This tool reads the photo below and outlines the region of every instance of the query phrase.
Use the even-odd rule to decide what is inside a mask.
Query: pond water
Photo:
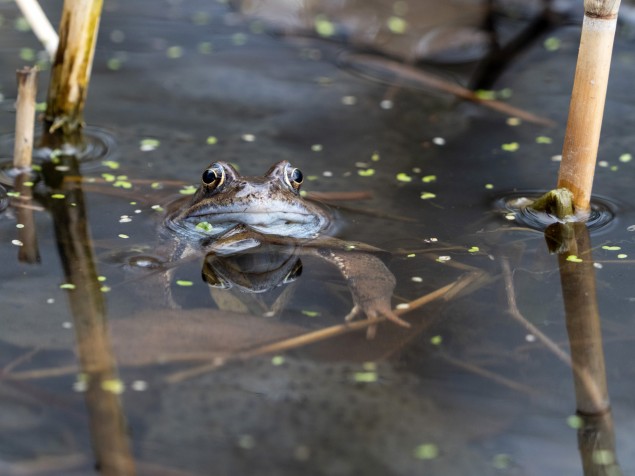
[[[353,45],[306,36],[268,34],[264,22],[239,16],[225,4],[192,0],[162,2],[106,2],[85,115],[90,136],[106,141],[104,156],[81,163],[81,186],[62,199],[37,186],[32,216],[37,253],[25,253],[24,209],[16,199],[0,216],[0,474],[59,475],[110,474],[185,475],[359,475],[544,475],[635,474],[635,386],[632,318],[635,304],[631,281],[635,251],[634,137],[635,101],[631,91],[635,57],[628,26],[618,32],[594,191],[616,217],[589,236],[577,228],[572,251],[551,255],[542,232],[521,227],[500,203],[505,197],[548,189],[555,184],[579,36],[578,26],[561,26],[538,38],[507,66],[493,87],[505,102],[554,122],[537,124],[461,100],[422,84],[418,72],[432,72],[452,84],[467,84],[474,65],[435,63],[404,71],[376,45],[374,59],[352,55]],[[301,251],[302,274],[265,294],[211,288],[213,259],[197,255],[170,263],[174,237],[162,230],[163,208],[198,185],[201,172],[216,159],[234,163],[244,175],[262,175],[275,162],[286,159],[305,173],[303,189],[311,193],[357,192],[353,201],[330,200],[338,210],[336,237],[375,247],[397,281],[392,301],[411,328],[381,322],[372,340],[361,326],[353,332],[339,332],[352,303],[346,281],[332,265]],[[0,155],[11,157],[15,90],[13,70],[37,60],[40,48],[12,2],[0,2]],[[46,2],[52,21],[58,22],[61,2]],[[611,410],[588,416],[603,405],[607,387]],[[41,75],[39,100],[45,100],[46,72]],[[436,298],[416,308],[416,300],[432,293]],[[507,28],[521,27],[526,20],[510,20]],[[261,263],[248,255],[240,264]]]

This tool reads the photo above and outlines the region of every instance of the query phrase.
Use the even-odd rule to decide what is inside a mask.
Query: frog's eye
[[[215,188],[223,184],[225,180],[225,172],[223,166],[217,163],[214,163],[207,169],[203,172],[202,176],[202,180],[204,184]]]
[[[286,183],[292,188],[297,191],[300,187],[304,179],[303,174],[300,169],[291,167],[292,166],[288,165],[285,170],[284,178]]]

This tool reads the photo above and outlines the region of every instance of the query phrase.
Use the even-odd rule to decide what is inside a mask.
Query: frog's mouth
[[[180,223],[168,223],[169,228],[185,228],[190,232],[194,232],[212,237],[221,235],[235,227],[242,225],[262,234],[283,236],[294,238],[308,238],[313,237],[327,228],[330,222],[329,217],[324,214],[314,214],[306,212],[266,210],[248,210],[244,209],[234,211],[226,209],[220,212],[212,213],[208,211],[191,214]]]
[[[260,233],[274,235],[299,238],[306,238],[314,235],[321,231],[326,225],[326,220],[322,216],[305,213],[268,211],[266,212],[226,212],[201,218],[209,222],[213,229],[227,230],[239,225],[244,225]]]
[[[225,211],[218,213],[207,214],[203,213],[189,216],[188,220],[192,221],[206,221],[211,224],[218,223],[239,223],[251,226],[260,226],[277,225],[285,223],[294,224],[306,224],[314,221],[320,217],[307,213],[284,211],[266,210],[268,211]]]

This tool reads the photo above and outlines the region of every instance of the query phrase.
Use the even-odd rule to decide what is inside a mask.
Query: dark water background
[[[439,474],[584,475],[575,426],[576,401],[571,370],[508,313],[504,263],[509,263],[519,309],[525,318],[565,351],[569,350],[557,258],[549,254],[542,233],[516,227],[495,204],[513,190],[549,189],[555,182],[567,111],[579,36],[578,26],[563,26],[539,38],[507,67],[494,89],[511,89],[509,103],[556,121],[553,127],[530,124],[510,125],[505,116],[425,88],[400,87],[381,70],[374,80],[362,77],[341,56],[351,48],[342,43],[261,33],[264,24],[237,16],[226,5],[192,0],[180,2],[105,2],[86,114],[87,124],[104,130],[115,142],[103,160],[119,161],[115,171],[98,159],[83,165],[88,220],[99,274],[106,277],[106,304],[123,392],[120,397],[138,474]],[[174,343],[173,330],[193,320],[217,320],[220,324],[204,327],[210,334],[209,352],[256,345],[259,335],[339,324],[351,305],[345,284],[332,268],[309,258],[280,317],[253,316],[231,339],[213,331],[235,315],[221,313],[201,277],[201,262],[186,262],[175,270],[170,292],[181,311],[166,310],[164,284],[126,267],[126,256],[155,252],[161,214],[151,207],[177,196],[181,183],[196,185],[202,169],[213,160],[233,161],[250,176],[264,173],[273,162],[287,159],[311,176],[304,188],[313,192],[371,191],[372,199],[345,205],[375,212],[342,211],[342,238],[361,241],[393,252],[388,265],[398,279],[394,304],[410,301],[478,270],[481,277],[469,291],[408,313],[411,331],[383,323],[372,342],[359,332],[280,355],[252,358],[175,384],[165,378],[199,363],[146,363]],[[69,291],[59,288],[65,281],[48,212],[35,212],[41,264],[17,263],[15,215],[11,208],[0,215],[0,362],[6,374],[69,367],[66,373],[0,380],[0,474],[93,474],[88,416],[77,374]],[[632,283],[635,221],[633,185],[635,100],[632,93],[635,58],[628,25],[618,31],[594,191],[614,204],[616,219],[591,236],[617,459],[624,474],[635,474],[633,342],[632,318],[635,305]],[[17,7],[4,1],[0,5],[0,153],[8,158],[13,127],[14,72],[40,47],[31,33],[16,30]],[[452,82],[465,80],[469,68],[435,65],[433,69]],[[116,188],[100,180],[104,173],[127,176],[134,188]],[[45,5],[55,24],[61,1]],[[143,139],[159,140],[155,150],[142,151]],[[560,40],[555,52],[544,47],[546,37]],[[47,73],[43,73],[39,98],[43,101]],[[194,282],[192,287],[175,286],[176,279]],[[606,462],[606,453],[597,453],[596,463]],[[184,343],[182,351],[204,351]],[[374,175],[358,174],[372,167]]]

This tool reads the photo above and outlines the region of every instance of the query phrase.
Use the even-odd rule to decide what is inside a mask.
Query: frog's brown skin
[[[396,282],[394,277],[378,257],[328,236],[334,227],[332,214],[325,207],[301,197],[299,191],[302,181],[302,173],[284,160],[273,165],[263,177],[243,177],[230,164],[223,162],[212,163],[203,173],[201,186],[188,202],[179,201],[168,213],[165,223],[168,228],[189,240],[203,244],[206,252],[212,251],[220,255],[238,253],[243,249],[257,246],[261,243],[287,241],[302,248],[302,252],[318,256],[335,265],[346,279],[353,298],[354,307],[345,319],[349,320],[361,314],[373,319],[383,316],[403,326],[409,326],[392,311],[390,302]]]

